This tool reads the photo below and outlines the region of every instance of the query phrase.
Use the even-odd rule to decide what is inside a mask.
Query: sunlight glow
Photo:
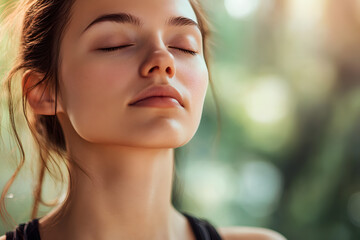
[[[250,15],[256,11],[259,6],[260,1],[258,0],[224,0],[224,4],[227,11],[231,17],[236,18],[244,18]]]
[[[284,117],[288,113],[289,107],[289,98],[288,89],[284,81],[274,76],[275,77],[267,77],[255,83],[255,84],[250,90],[245,97],[244,104],[245,110],[249,117],[253,120],[260,123],[274,123],[278,121]]]
[[[289,13],[288,17],[290,18],[288,22],[290,25],[290,27],[296,31],[301,30],[308,32],[312,29],[317,29],[317,25],[322,19],[324,7],[326,0],[319,0],[315,1],[311,0],[291,0],[287,5],[289,9],[288,10]]]

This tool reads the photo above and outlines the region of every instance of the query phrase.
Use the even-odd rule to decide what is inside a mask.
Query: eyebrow
[[[89,29],[89,28],[98,23],[107,21],[119,23],[128,23],[140,27],[143,25],[143,22],[137,17],[133,15],[126,13],[118,13],[114,14],[108,14],[102,15],[94,20],[84,29],[83,33]],[[173,26],[194,26],[198,28],[200,30],[199,24],[194,21],[194,20],[181,16],[177,17],[171,17],[166,21],[166,25]]]

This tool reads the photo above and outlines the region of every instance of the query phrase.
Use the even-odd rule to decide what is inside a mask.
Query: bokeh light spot
[[[239,201],[241,205],[243,205],[245,210],[250,214],[257,217],[263,217],[267,216],[272,213],[275,209],[282,191],[282,177],[280,172],[276,166],[271,163],[267,161],[259,160],[252,160],[245,164],[242,168],[240,172],[238,180],[239,188]]]
[[[227,11],[230,16],[234,18],[244,18],[250,15],[256,11],[259,6],[260,1],[258,0],[224,0],[224,4]]]
[[[246,112],[250,118],[254,121],[261,123],[274,123],[282,119],[289,111],[289,91],[284,81],[276,77],[267,77],[255,83],[255,84],[250,90],[245,97],[244,107]]]

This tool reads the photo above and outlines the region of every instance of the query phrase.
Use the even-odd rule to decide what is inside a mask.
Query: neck
[[[174,162],[174,149],[142,149],[131,147],[124,147],[94,144],[82,141],[75,141],[68,145],[69,158],[81,166],[86,174],[77,167],[71,166],[70,173],[72,180],[71,186],[66,203],[66,211],[56,224],[55,229],[62,229],[62,239],[177,239],[179,232],[179,223],[184,223],[184,218],[171,206],[171,196]],[[64,210],[59,207],[60,212]]]

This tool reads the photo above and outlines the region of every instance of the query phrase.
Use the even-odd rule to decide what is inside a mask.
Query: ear
[[[48,84],[44,81],[36,86],[34,86],[38,83],[44,78],[44,74],[39,73],[32,70],[29,70],[24,73],[22,80],[22,84],[21,84],[23,91],[23,95],[27,95],[27,100],[30,106],[35,114],[44,115],[55,115],[55,94],[51,92]],[[62,111],[62,108],[58,101],[57,108],[57,112]]]

